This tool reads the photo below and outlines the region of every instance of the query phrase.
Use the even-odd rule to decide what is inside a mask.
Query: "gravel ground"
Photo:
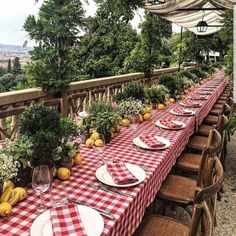
[[[218,226],[215,229],[214,236],[236,236],[236,133],[235,135],[231,137],[231,141],[228,144],[228,155],[226,161],[226,170],[224,178],[224,190],[225,192],[220,202],[218,200],[217,207],[217,222]]]

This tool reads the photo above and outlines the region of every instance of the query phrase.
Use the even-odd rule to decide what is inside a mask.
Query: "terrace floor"
[[[217,209],[217,220],[218,225],[215,229],[215,231],[214,236],[236,236],[236,154],[236,133],[235,135],[231,137],[231,141],[228,144],[228,155],[226,161],[226,170],[224,180],[224,188],[225,192],[222,198],[221,202],[218,202]]]

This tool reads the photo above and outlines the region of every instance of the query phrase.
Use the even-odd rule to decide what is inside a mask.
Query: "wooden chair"
[[[215,126],[213,126],[212,132],[210,132],[208,137],[197,135],[195,135],[191,136],[189,142],[188,141],[187,147],[189,150],[198,152],[202,152],[203,148],[212,144],[213,143],[213,139],[216,133],[218,133],[218,132]]]
[[[177,160],[176,164],[175,166],[180,170],[186,172],[195,173],[195,174],[199,173],[203,156],[204,153],[202,151],[202,154],[193,153],[186,151],[184,151]],[[214,133],[209,136],[211,136],[213,140],[212,144],[210,144],[207,146],[206,147],[207,153],[205,153],[211,157],[217,155],[215,156],[220,156],[220,152],[222,151],[222,138],[219,132],[217,132],[213,130],[209,131]]]
[[[214,167],[215,174],[212,177],[212,183],[204,188],[196,188],[195,193],[193,209],[192,220],[190,225],[185,224],[169,217],[158,215],[152,215],[146,218],[141,224],[135,236],[197,236],[201,235],[208,236],[213,236],[213,231],[215,212],[216,195],[219,191],[222,185],[223,179],[223,170],[221,164],[217,158],[211,158],[211,166]],[[212,168],[208,169],[213,173]]]

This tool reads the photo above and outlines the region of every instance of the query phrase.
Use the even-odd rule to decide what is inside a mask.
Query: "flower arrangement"
[[[137,115],[142,112],[143,106],[142,101],[140,100],[135,99],[131,98],[129,98],[125,100],[121,100],[118,104],[118,109],[120,113],[124,117],[128,117],[133,115]]]
[[[3,182],[16,176],[18,172],[19,164],[19,162],[12,157],[14,156],[9,156],[3,153],[1,153],[0,156],[0,182]]]

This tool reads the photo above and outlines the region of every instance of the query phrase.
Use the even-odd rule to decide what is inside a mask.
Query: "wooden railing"
[[[171,68],[155,70],[152,78],[145,78],[144,73],[135,73],[89,80],[76,82],[71,83],[68,89],[64,90],[61,98],[55,99],[53,97],[50,93],[45,92],[40,88],[34,88],[2,93],[0,93],[0,140],[6,138],[11,138],[18,135],[18,124],[19,114],[23,112],[27,106],[28,106],[32,103],[38,103],[40,102],[47,106],[57,106],[63,117],[69,116],[73,118],[81,111],[86,109],[86,106],[91,103],[92,100],[96,100],[103,97],[106,97],[112,101],[112,98],[119,92],[123,90],[125,83],[136,80],[149,85],[158,84],[159,75],[176,73],[178,69],[176,66]],[[187,67],[185,68],[181,68],[182,71],[192,67]]]

